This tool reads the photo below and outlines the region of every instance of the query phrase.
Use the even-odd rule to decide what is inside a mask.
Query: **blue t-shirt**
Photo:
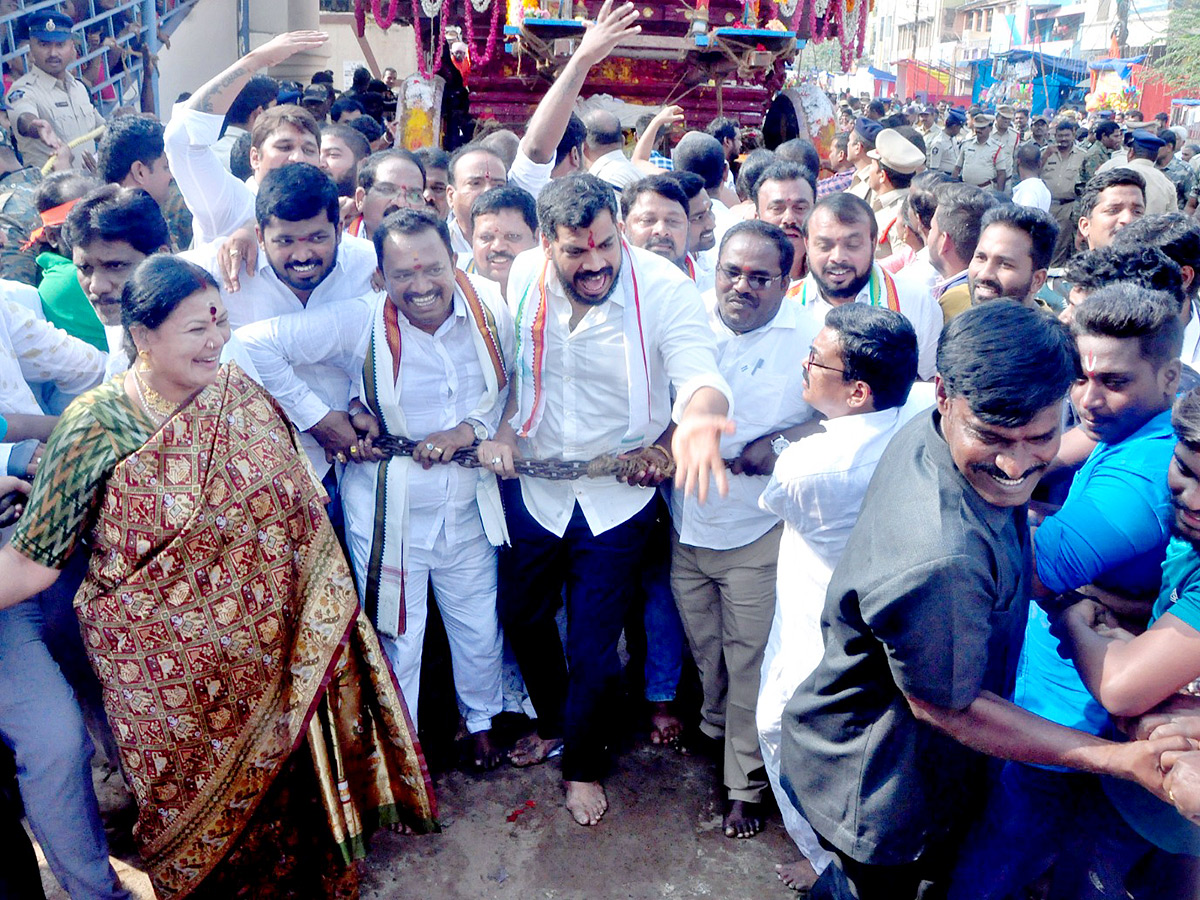
[[[1159,589],[1162,563],[1174,516],[1165,474],[1176,442],[1170,423],[1170,411],[1161,412],[1128,438],[1116,444],[1099,443],[1075,477],[1063,507],[1043,523],[1034,536],[1038,577],[1048,589],[1058,593],[1092,583],[1119,593],[1151,594]],[[1060,639],[1050,631],[1049,616],[1035,603],[1030,610],[1013,699],[1016,704],[1051,721],[1097,735],[1108,735],[1112,726],[1108,715],[1083,684],[1073,662],[1060,649]]]
[[[1114,806],[1130,826],[1150,842],[1171,853],[1200,856],[1200,828],[1182,817],[1173,807],[1161,801],[1135,784],[1120,779],[1104,778],[1103,786]],[[1168,612],[1200,632],[1200,556],[1188,541],[1175,537],[1170,541],[1162,567],[1161,589],[1153,610],[1152,622]]]

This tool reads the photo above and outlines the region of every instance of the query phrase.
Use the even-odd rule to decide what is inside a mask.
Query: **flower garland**
[[[399,0],[390,0],[388,11],[386,16],[382,13],[381,6],[381,0],[371,0],[371,4],[372,12],[377,23],[381,29],[387,31],[395,21],[398,12]]]
[[[430,69],[426,62],[423,45],[418,10],[418,0],[412,0],[413,22],[413,28],[416,47],[416,55],[418,70],[423,79],[429,80],[431,76]],[[440,65],[442,56],[445,46],[445,31],[444,24],[440,22],[435,24],[431,17],[431,31],[438,32],[434,44],[434,52],[431,62],[434,73]],[[433,0],[440,13],[443,0]],[[425,8],[429,0],[419,0],[421,9]]]
[[[464,1],[465,36],[468,46],[469,58],[475,68],[482,69],[493,59],[499,33],[499,24],[501,4],[499,0],[493,0],[492,13],[486,47],[481,55],[477,51],[472,11]],[[479,12],[483,11],[478,4],[478,0],[471,0],[471,5]],[[488,0],[484,0],[485,7]]]

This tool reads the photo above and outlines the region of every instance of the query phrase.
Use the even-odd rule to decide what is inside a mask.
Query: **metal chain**
[[[544,459],[514,458],[514,469],[518,474],[551,480],[572,480],[584,477],[602,477],[607,476],[626,477],[640,474],[644,465],[640,459],[622,459],[612,455],[601,455],[591,460],[571,461],[556,459]],[[390,435],[382,435],[373,441],[374,447],[390,456],[410,456],[418,446],[418,442]],[[464,467],[472,468],[481,467],[474,446],[461,448],[452,455],[451,460]],[[664,478],[673,477],[675,469],[675,462],[671,461],[664,471]]]

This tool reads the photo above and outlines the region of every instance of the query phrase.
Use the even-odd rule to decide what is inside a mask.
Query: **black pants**
[[[649,503],[633,517],[599,535],[594,535],[577,503],[563,537],[548,532],[529,514],[522,499],[518,479],[501,483],[511,546],[500,549],[499,564],[498,612],[538,716],[538,734],[545,739],[564,738],[563,778],[570,781],[599,781],[607,763],[606,742],[612,727],[612,701],[619,686],[621,671],[617,648],[626,613],[636,590],[644,547],[654,523],[655,503]],[[568,628],[565,655],[554,619],[565,594]]]

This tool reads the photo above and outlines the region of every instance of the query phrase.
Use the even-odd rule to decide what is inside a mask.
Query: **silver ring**
[[[431,451],[434,449],[434,445],[431,443],[426,443],[425,447],[427,451]]]
[[[240,251],[237,247],[231,248],[228,252],[229,256],[233,257],[240,256]]]
[[[492,458],[491,463],[493,465],[500,465],[502,461],[501,457],[497,456]]]

